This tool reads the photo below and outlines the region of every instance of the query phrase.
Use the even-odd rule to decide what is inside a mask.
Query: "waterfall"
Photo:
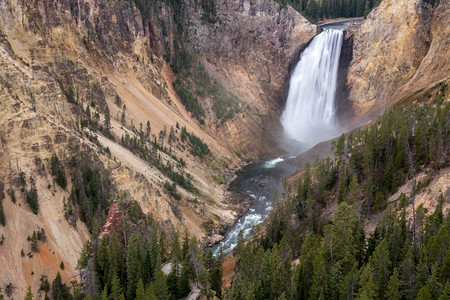
[[[318,142],[335,137],[340,133],[335,118],[335,96],[338,68],[343,36],[343,30],[327,29],[315,37],[308,47],[304,50],[291,76],[290,87],[286,104],[281,119],[282,124],[288,137],[295,140],[305,143],[311,146]]]

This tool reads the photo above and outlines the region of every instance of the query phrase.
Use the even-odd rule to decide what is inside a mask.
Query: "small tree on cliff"
[[[31,287],[29,286],[25,297],[24,300],[33,300],[33,293],[32,295]],[[0,299],[3,299],[3,297],[1,294]]]

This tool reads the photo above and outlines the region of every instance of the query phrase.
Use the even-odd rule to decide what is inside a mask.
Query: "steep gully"
[[[230,186],[230,190],[251,197],[251,207],[227,232],[223,240],[211,248],[216,256],[221,250],[226,254],[232,251],[237,244],[240,231],[245,241],[253,235],[253,228],[264,221],[269,215],[274,205],[274,201],[282,201],[285,197],[282,185],[283,179],[290,175],[295,168],[288,160],[307,150],[319,142],[336,137],[342,131],[336,119],[337,107],[335,101],[335,97],[338,80],[338,70],[344,31],[349,22],[342,22],[323,26],[323,31],[315,37],[301,55],[294,69],[291,74],[289,91],[281,120],[285,134],[283,144],[288,154],[256,164],[251,164],[243,168],[236,179]]]

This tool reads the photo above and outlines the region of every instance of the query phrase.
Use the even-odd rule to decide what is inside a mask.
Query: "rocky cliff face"
[[[254,153],[264,153],[268,146],[269,136],[262,134],[279,126],[279,115],[283,102],[283,94],[287,89],[289,71],[296,62],[300,53],[311,39],[316,35],[316,27],[310,23],[290,6],[282,7],[276,2],[269,0],[242,1],[238,0],[216,0],[217,22],[213,24],[203,22],[201,12],[192,8],[196,7],[190,5],[188,30],[192,43],[204,57],[204,63],[209,73],[220,83],[251,108],[251,112],[246,114],[239,114],[234,122],[226,124],[221,130],[213,130],[213,135],[223,137],[228,143],[239,145],[240,151],[247,151],[250,155]]]
[[[185,10],[193,15],[186,19],[191,45],[201,53],[206,68],[214,78],[252,108],[247,115],[239,114],[219,127],[200,125],[184,108],[172,87],[173,75],[162,55],[173,52],[173,13],[171,7],[161,4],[144,18],[131,1],[54,0],[0,1],[0,185],[4,187],[6,197],[3,201],[7,227],[0,227],[0,235],[6,236],[1,248],[0,265],[7,266],[0,277],[0,286],[14,285],[12,298],[23,298],[28,286],[36,293],[41,275],[47,275],[51,281],[59,270],[67,283],[75,273],[75,267],[82,245],[90,236],[83,222],[64,217],[72,188],[71,159],[80,151],[87,153],[103,168],[109,170],[113,184],[118,192],[138,201],[145,212],[150,213],[167,228],[187,229],[193,236],[204,237],[203,222],[212,219],[218,228],[233,221],[243,205],[231,203],[227,192],[216,178],[229,178],[228,172],[241,164],[234,151],[256,143],[262,133],[263,120],[276,114],[288,70],[302,48],[315,34],[315,28],[290,8],[282,8],[270,1],[217,1],[217,23],[204,22],[194,3],[187,2]],[[163,143],[170,151],[158,151],[164,164],[178,165],[173,157],[184,160],[183,174],[191,178],[198,192],[194,193],[177,186],[182,199],[178,202],[163,186],[164,182],[172,182],[168,175],[137,153],[120,144],[122,136],[138,137],[140,124],[146,125],[148,120],[151,125],[151,138],[158,139],[160,131],[168,130]],[[172,126],[176,136],[180,139],[180,130],[175,128],[177,123],[205,141],[212,153],[206,158],[195,157],[179,140],[169,146],[168,136]],[[49,165],[53,154],[57,154],[66,168],[67,186],[64,190],[55,184]],[[26,237],[43,227],[49,238],[33,254]],[[92,119],[102,126],[109,111],[111,126],[109,135],[85,125],[88,119],[87,106]],[[35,216],[26,202],[26,193],[33,185],[37,188],[39,211]],[[27,183],[20,184],[23,172]],[[16,203],[12,202],[12,189],[15,193]],[[65,270],[58,268],[62,260]],[[20,256],[23,248],[26,257]]]
[[[263,110],[277,109],[280,104],[279,100],[283,92],[283,88],[291,65],[296,62],[299,54],[316,33],[316,26],[312,25],[290,6],[281,8],[278,3],[269,0],[243,1],[216,1],[218,22],[212,25],[202,23],[197,15],[189,29],[193,43],[224,76],[222,81],[233,89],[238,96],[251,102]],[[234,80],[238,77],[242,80]]]
[[[389,105],[430,87],[450,76],[449,23],[450,7],[448,1],[442,1],[434,7],[421,0],[408,0],[402,1],[384,0],[376,9],[372,11],[351,36],[353,40],[353,57],[349,70],[347,80],[350,90],[349,96],[356,114],[362,116],[368,113],[378,111]]]

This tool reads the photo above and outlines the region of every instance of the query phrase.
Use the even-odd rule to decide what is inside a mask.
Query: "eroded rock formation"
[[[189,34],[191,47],[199,52],[208,72],[225,87],[254,109],[247,117],[239,113],[220,127],[199,124],[185,109],[172,87],[173,75],[164,57],[173,54],[174,24],[172,8],[162,3],[143,17],[132,1],[54,0],[0,1],[0,173],[6,196],[3,201],[6,217],[6,227],[0,227],[0,236],[5,235],[5,242],[1,246],[0,265],[7,266],[0,277],[0,285],[15,284],[14,298],[23,298],[28,286],[37,292],[40,276],[45,273],[51,279],[60,271],[66,283],[72,278],[82,245],[89,237],[89,231],[83,222],[76,218],[78,207],[66,217],[67,203],[73,187],[71,161],[82,151],[94,157],[97,164],[110,172],[113,184],[120,193],[127,192],[128,197],[137,200],[145,213],[151,213],[157,221],[199,237],[206,234],[201,224],[207,220],[220,218],[216,225],[230,224],[245,207],[242,203],[232,203],[227,191],[217,178],[230,179],[232,170],[241,164],[236,152],[245,148],[244,156],[256,153],[263,130],[264,119],[277,114],[285,79],[300,50],[315,35],[315,28],[291,8],[282,8],[271,1],[217,1],[217,23],[203,22],[201,9],[186,1],[185,27]],[[182,200],[175,200],[164,187],[165,181],[172,182],[163,172],[134,152],[121,145],[121,138],[126,135],[135,136],[141,122],[144,127],[149,120],[152,133],[155,137],[166,128],[167,133],[178,124],[203,140],[211,151],[209,158],[201,159],[175,144],[169,152],[186,163],[183,173],[190,177],[199,193],[195,194],[178,186]],[[66,189],[58,186],[49,171],[49,161],[56,153],[65,167],[68,180]],[[28,254],[30,246],[26,239],[33,230],[45,228],[48,239],[31,258],[21,256],[22,249]],[[81,125],[88,118],[87,107],[91,116],[102,126],[109,110],[111,128],[108,135]],[[36,188],[39,210],[36,216],[25,201],[25,193],[33,184]],[[169,154],[160,152],[162,161],[176,164]],[[22,172],[27,180],[23,188],[16,184]],[[15,191],[16,204],[12,202],[11,190]],[[65,265],[64,272],[58,268],[61,262]],[[163,144],[168,146],[167,135]]]
[[[354,109],[357,116],[363,116],[368,113],[379,111],[392,104],[444,80],[450,76],[450,41],[449,37],[450,29],[448,25],[450,21],[450,5],[448,1],[440,1],[435,7],[422,0],[407,0],[401,1],[385,0],[377,8],[372,11],[356,30],[351,38],[353,39],[353,59],[350,65],[348,80],[350,91],[349,97],[353,104]]]

